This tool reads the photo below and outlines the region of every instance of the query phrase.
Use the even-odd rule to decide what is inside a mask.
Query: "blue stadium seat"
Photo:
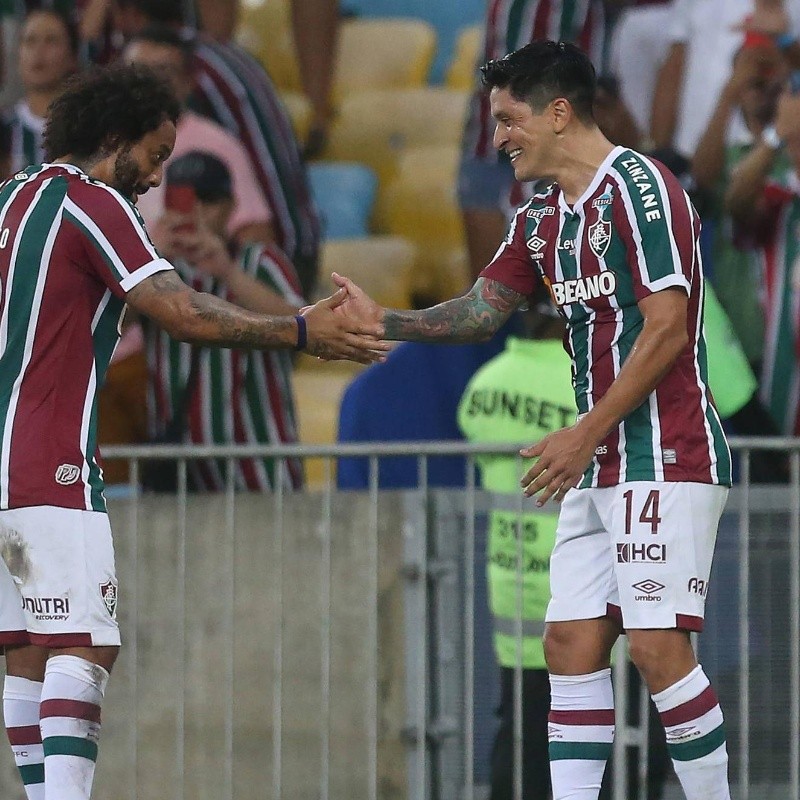
[[[362,237],[368,235],[369,223],[376,194],[378,181],[374,172],[366,165],[354,162],[317,162],[308,166],[307,170],[313,196],[321,215],[323,224],[323,237],[327,240]]]
[[[465,26],[483,22],[486,6],[486,0],[460,0],[456,2],[444,0],[433,2],[429,0],[343,0],[343,12],[365,17],[415,17],[429,22],[436,28],[439,46],[436,58],[431,71],[431,83],[438,84],[443,82],[448,65],[451,61],[456,41],[460,30]]]

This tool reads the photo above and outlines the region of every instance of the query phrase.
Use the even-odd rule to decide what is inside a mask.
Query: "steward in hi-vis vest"
[[[517,533],[519,524],[521,460],[511,456],[484,456],[479,459],[483,487],[495,494],[490,515],[487,558],[487,574],[496,653],[500,665],[513,668],[517,663],[517,632],[516,619],[518,574],[522,579],[522,664],[523,668],[546,669],[542,645],[545,612],[549,598],[549,558],[555,539],[557,513],[522,513],[522,567],[519,571]],[[554,430],[573,424],[577,413],[568,357],[558,339],[528,340],[510,337],[504,351],[481,368],[468,385],[459,407],[459,424],[468,440],[488,442],[513,442],[536,441]]]

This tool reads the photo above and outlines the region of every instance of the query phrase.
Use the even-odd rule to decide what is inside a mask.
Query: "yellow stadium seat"
[[[355,92],[370,89],[404,88],[425,85],[436,48],[436,31],[429,23],[415,19],[388,18],[350,19],[340,26],[334,91],[337,97],[342,98]]]
[[[483,28],[480,24],[461,29],[456,43],[453,56],[448,68],[445,80],[445,85],[452,89],[463,90],[471,90],[476,86],[478,60],[483,40]]]
[[[375,225],[378,230],[405,237],[416,244],[418,257],[413,275],[412,290],[415,297],[431,302],[443,300],[464,291],[468,281],[464,257],[465,243],[462,219],[456,192],[456,183],[460,149],[455,145],[409,149],[400,157],[395,178],[380,192],[375,215]]]
[[[262,0],[257,4],[246,3],[241,6],[240,21],[236,36],[237,42],[261,62],[280,91],[302,92],[302,87],[291,28],[290,7],[287,0]]]
[[[300,442],[304,444],[327,444],[336,442],[338,427],[338,415],[341,398],[345,389],[352,379],[353,371],[337,371],[325,368],[321,369],[310,368],[294,371],[293,384]],[[325,459],[305,459],[304,463],[307,486],[311,488],[321,488],[327,479]],[[335,482],[335,459],[330,466],[330,479]]]
[[[325,157],[331,160],[356,160],[364,162],[374,170],[383,183],[395,176],[397,160],[407,149],[418,146],[445,145],[458,145],[462,138],[468,93],[440,87],[364,91],[344,98],[332,128]]]
[[[281,92],[280,98],[286,109],[291,120],[295,135],[299,143],[302,145],[306,143],[311,123],[312,111],[310,103],[304,94],[297,92]]]
[[[397,236],[371,236],[363,238],[335,240],[324,242],[322,247],[320,272],[321,294],[328,294],[331,287],[328,278],[333,271],[351,278],[377,302],[385,307],[408,308],[411,301],[411,282],[417,255],[415,246],[405,238]]]

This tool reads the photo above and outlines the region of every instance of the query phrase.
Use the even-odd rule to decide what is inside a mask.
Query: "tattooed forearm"
[[[297,342],[297,329],[293,317],[268,316],[247,311],[210,294],[196,292],[184,283],[173,269],[154,274],[140,283],[128,293],[126,300],[134,309],[151,318],[174,338],[201,344],[237,348],[292,347]]]
[[[524,299],[523,295],[494,280],[479,278],[469,292],[465,295],[421,311],[408,311],[386,310],[383,320],[386,339],[393,340],[462,343],[486,341],[497,331]]]
[[[212,295],[201,293],[195,293],[190,300],[198,322],[196,334],[190,338],[199,343],[213,344],[220,347],[241,348],[287,347],[293,345],[296,340],[296,325],[293,318],[285,316],[279,317],[262,315],[249,312]]]

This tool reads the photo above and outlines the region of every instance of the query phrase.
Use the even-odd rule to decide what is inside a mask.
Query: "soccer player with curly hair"
[[[124,66],[89,70],[74,77],[51,108],[44,135],[48,162],[18,172],[0,188],[0,554],[0,643],[5,649],[4,719],[29,800],[87,800],[91,791],[105,687],[120,646],[114,554],[97,454],[97,400],[127,305],[149,317],[177,339],[217,346],[255,349],[304,347],[322,358],[350,358],[365,362],[380,360],[384,345],[372,335],[380,326],[355,322],[334,311],[347,294],[344,290],[295,316],[271,316],[247,311],[187,286],[154,248],[133,204],[139,195],[161,182],[163,163],[173,149],[179,105],[167,84],[146,67]]]

